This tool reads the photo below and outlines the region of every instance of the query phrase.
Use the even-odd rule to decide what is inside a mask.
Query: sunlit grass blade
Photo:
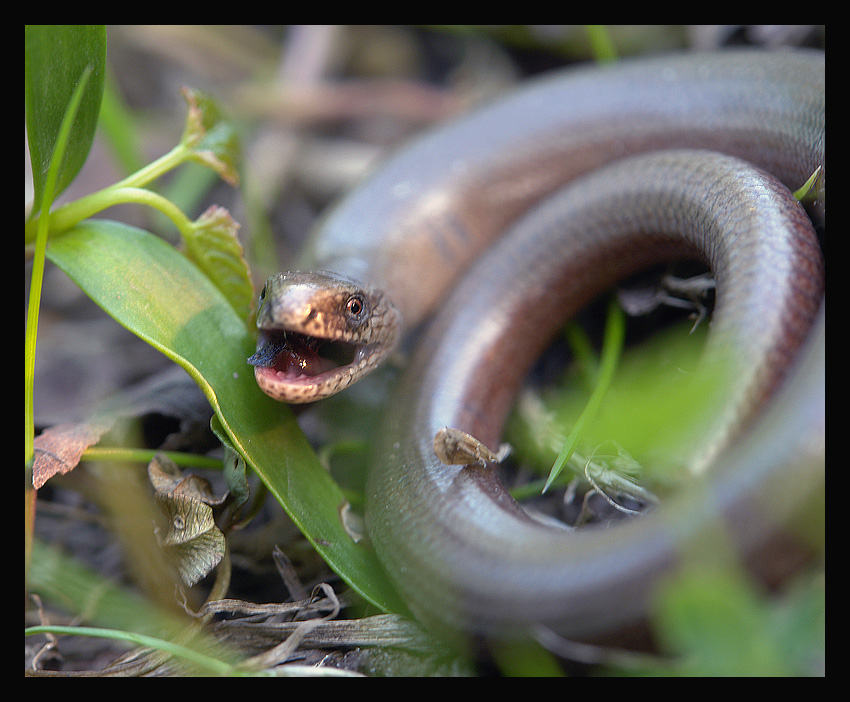
[[[609,305],[607,316],[601,361],[595,387],[585,407],[566,440],[548,476],[543,492],[546,492],[554,480],[558,477],[573,453],[587,424],[594,419],[611,384],[622,351],[625,332],[625,315],[614,298]]]

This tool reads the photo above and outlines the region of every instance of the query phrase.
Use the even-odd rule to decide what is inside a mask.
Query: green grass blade
[[[571,456],[587,424],[594,419],[611,384],[622,351],[625,332],[625,321],[624,314],[615,299],[610,303],[607,317],[601,362],[596,385],[584,410],[575,424],[551,470],[543,489],[544,494],[561,472],[564,466]]]
[[[67,149],[73,123],[78,112],[82,98],[91,75],[91,67],[85,66],[67,106],[54,141],[54,152],[51,156],[44,189],[41,195],[41,205],[48,213],[38,224],[29,296],[25,337],[25,462],[27,475],[30,471],[34,445],[34,413],[33,409],[35,358],[38,322],[49,220],[49,210],[53,200],[61,163]]]

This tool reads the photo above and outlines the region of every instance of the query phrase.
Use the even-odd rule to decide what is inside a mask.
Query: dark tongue
[[[319,356],[317,352],[319,344],[306,337],[289,334],[285,336],[277,336],[270,339],[265,343],[247,360],[249,364],[260,367],[270,367],[276,371],[287,375],[298,376],[303,375],[314,376],[333,369],[337,366],[332,362]]]

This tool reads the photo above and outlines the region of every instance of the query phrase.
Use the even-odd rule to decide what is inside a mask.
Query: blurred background
[[[155,185],[193,220],[212,204],[225,206],[241,226],[239,232],[258,292],[268,274],[287,269],[305,238],[326,210],[389,155],[421,131],[452,119],[511,90],[517,83],[538,73],[579,62],[735,45],[824,47],[823,26],[701,26],[655,25],[594,27],[562,25],[362,26],[338,25],[280,26],[115,26],[108,26],[108,81],[99,133],[83,170],[58,202],[70,201],[109,185],[168,151],[181,137],[186,109],[179,90],[186,85],[209,93],[239,131],[242,153],[239,188],[230,187],[209,170],[189,163]],[[92,407],[120,389],[147,379],[170,365],[166,358],[109,318],[54,266],[48,266],[40,321],[35,392],[36,429],[86,418]],[[268,522],[241,542],[234,533],[234,587],[245,600],[282,601],[289,596],[270,558],[274,544],[290,542],[304,582],[334,580],[324,564],[304,554],[308,546],[278,508]],[[44,540],[73,541],[103,573],[120,571],[121,554],[105,537],[69,528],[66,511],[51,520],[50,509],[41,509],[37,526]],[[360,389],[356,409],[346,408],[344,399],[326,406],[345,422],[371,422],[382,396],[381,387]],[[104,214],[179,241],[173,225],[148,209],[125,206]],[[329,437],[326,417],[301,422],[311,439],[320,445]],[[144,428],[160,438],[175,430],[173,422],[157,414]],[[32,180],[27,172],[25,197],[32,199]],[[201,427],[209,420],[202,406],[196,419]],[[91,665],[100,648],[79,666]],[[38,496],[50,500],[51,485]]]

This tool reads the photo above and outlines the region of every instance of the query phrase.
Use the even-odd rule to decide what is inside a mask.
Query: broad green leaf
[[[54,195],[61,193],[73,180],[85,161],[92,143],[102,99],[106,54],[106,29],[100,25],[46,25],[25,27],[25,110],[34,186],[34,198],[33,215],[38,211],[56,138],[68,103],[80,77],[87,66],[91,67],[92,72],[76,116],[58,177]]]
[[[226,299],[189,260],[159,238],[136,228],[106,220],[88,220],[50,241],[47,257],[67,273],[85,292],[111,316],[187,370],[205,392],[234,447],[240,452],[328,564],[362,596],[384,610],[405,611],[370,548],[353,542],[340,520],[340,511],[346,503],[342,492],[316,457],[287,407],[266,397],[256,385],[246,359],[253,351],[253,339]]]

